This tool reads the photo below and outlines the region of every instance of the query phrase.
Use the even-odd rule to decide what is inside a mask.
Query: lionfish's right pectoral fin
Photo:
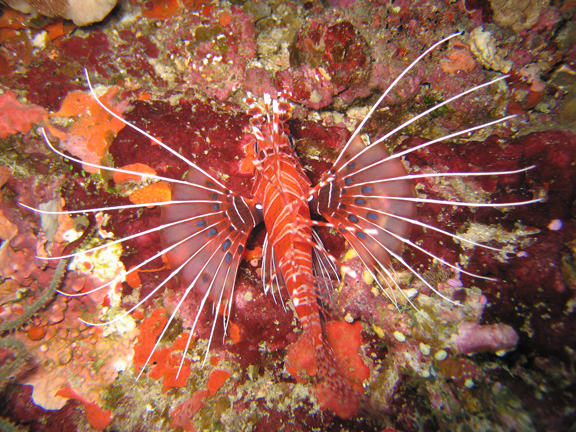
[[[405,178],[406,170],[400,159],[391,157],[383,145],[366,147],[357,135],[349,144],[339,160],[320,183],[312,190],[311,208],[326,219],[333,227],[341,233],[355,250],[368,268],[373,271],[388,271],[391,257],[398,257],[411,227],[409,220],[413,219],[416,211],[416,204],[410,200],[416,195],[412,180]]]

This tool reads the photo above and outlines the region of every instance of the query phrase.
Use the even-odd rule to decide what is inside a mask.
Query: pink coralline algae
[[[473,354],[487,351],[496,353],[501,352],[501,353],[513,350],[518,343],[519,337],[515,330],[508,325],[504,324],[481,325],[476,323],[468,322],[464,322],[459,324],[457,333],[452,335],[449,342],[454,349],[456,353],[465,354]]]
[[[169,425],[173,428],[181,428],[187,432],[196,432],[196,428],[194,427],[193,418],[196,413],[204,406],[203,400],[210,394],[208,390],[198,390],[193,394],[191,398],[178,406],[170,415],[172,418]]]
[[[93,256],[71,261],[70,266],[77,271],[67,271],[66,267],[40,258],[60,253],[65,244],[66,231],[72,231],[72,222],[69,217],[62,217],[60,222],[44,220],[45,231],[51,231],[51,237],[47,238],[36,222],[18,215],[28,210],[14,208],[14,202],[5,200],[2,204],[3,213],[12,228],[0,251],[0,301],[2,305],[0,315],[3,337],[0,342],[4,348],[12,349],[13,341],[19,341],[21,348],[14,354],[17,361],[26,359],[31,365],[22,365],[20,370],[11,372],[18,382],[33,386],[32,398],[36,404],[47,410],[60,410],[70,396],[57,394],[62,387],[70,386],[87,407],[95,411],[102,404],[101,391],[116,379],[118,372],[126,367],[133,355],[130,343],[136,331],[128,325],[122,332],[123,336],[99,327],[89,327],[78,318],[93,319],[114,302],[115,287],[92,295],[72,298],[54,294],[56,288],[72,293],[89,290],[106,282],[97,275],[102,269]],[[15,188],[32,203],[41,197],[48,198],[60,184],[57,179],[50,186],[42,185],[35,197],[31,191],[35,186],[34,182],[9,180],[8,186]],[[57,224],[54,232],[49,229],[50,224]],[[13,330],[10,335],[3,332],[7,328]],[[0,369],[8,367],[4,361]],[[7,379],[2,370],[2,381]]]
[[[348,8],[353,6],[356,2],[356,0],[330,0],[329,2],[331,6],[342,8]]]
[[[77,318],[91,316],[96,313],[98,307],[88,296],[75,299],[58,296],[42,309],[25,325],[14,336],[23,342],[32,355],[36,358],[37,368],[19,377],[19,381],[34,386],[33,398],[37,404],[47,409],[60,409],[66,401],[56,395],[60,387],[68,383],[80,394],[92,402],[98,402],[102,388],[114,381],[119,371],[132,357],[129,339],[117,338],[114,334],[106,338],[102,328],[89,328]],[[54,278],[60,277],[48,266],[39,266],[44,262],[33,259],[33,254],[42,253],[42,246],[31,242],[33,238],[20,234],[13,239],[8,247],[3,248],[0,258],[2,265],[1,275],[7,280],[3,283],[2,288],[12,287],[11,292],[2,291],[2,302],[9,300],[17,290],[27,289],[32,297],[28,302],[21,301],[5,308],[1,314],[5,324],[18,319],[31,305],[31,301],[40,298],[43,291],[38,284],[48,288]],[[101,282],[96,279],[92,282],[81,277],[74,272],[63,280],[62,290],[74,292],[90,289]]]

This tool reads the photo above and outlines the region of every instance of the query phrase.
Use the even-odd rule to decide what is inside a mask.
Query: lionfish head
[[[272,153],[286,152],[292,154],[294,147],[294,139],[290,134],[286,123],[290,118],[290,114],[292,109],[291,105],[287,102],[279,94],[278,99],[274,99],[266,92],[261,99],[257,100],[249,95],[245,102],[249,105],[248,114],[252,116],[250,122],[256,139],[255,144],[254,153],[261,159]]]

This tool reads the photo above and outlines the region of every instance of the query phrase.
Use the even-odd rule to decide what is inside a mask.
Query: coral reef
[[[334,96],[338,95],[343,104],[349,102],[357,97],[366,97],[370,92],[366,87],[370,73],[368,66],[367,43],[350,22],[344,21],[333,24],[333,17],[326,16],[318,21],[312,21],[298,32],[290,48],[290,67],[278,72],[275,77],[276,84],[280,88],[290,92],[290,99],[311,108],[316,109],[324,108],[332,103]]]
[[[108,277],[114,278],[123,267],[114,268],[114,261],[118,264],[117,256],[106,254],[60,260],[56,266],[40,258],[59,253],[65,254],[87,247],[94,239],[94,232],[105,233],[96,219],[77,230],[71,229],[72,220],[53,221],[57,226],[48,239],[44,234],[50,232],[49,221],[43,221],[43,232],[37,224],[22,215],[23,209],[15,208],[14,202],[3,200],[3,210],[7,222],[13,227],[0,252],[0,263],[2,279],[2,305],[0,329],[0,346],[11,354],[3,359],[0,371],[3,386],[9,384],[9,379],[14,378],[21,383],[33,386],[32,398],[35,403],[47,410],[61,410],[71,396],[85,404],[89,423],[102,426],[102,418],[98,416],[102,389],[113,382],[118,373],[132,360],[132,350],[130,345],[135,329],[128,321],[122,329],[118,326],[114,329],[90,328],[78,318],[92,319],[95,313],[108,311],[110,304],[117,306],[113,288],[104,293],[75,298],[55,294],[57,290],[74,293],[100,286]],[[31,198],[31,202],[53,195],[61,183],[31,178],[21,182],[12,177],[5,186]],[[44,191],[36,198],[33,194],[36,187]],[[60,390],[65,384],[69,389],[68,393]],[[107,266],[112,275],[105,274]]]
[[[82,430],[348,430],[566,430],[573,424],[576,266],[576,169],[574,12],[567,4],[506,1],[425,2],[343,1],[202,2],[195,0],[125,2],[100,25],[78,28],[69,23],[46,21],[6,9],[0,19],[0,189],[0,413],[14,428],[64,432]],[[307,352],[297,352],[298,324],[285,298],[263,294],[259,278],[263,232],[256,232],[238,276],[227,334],[223,331],[221,311],[206,310],[198,320],[195,337],[177,380],[176,373],[201,296],[191,295],[144,370],[162,324],[185,290],[173,280],[136,310],[109,326],[90,327],[77,318],[96,323],[119,317],[152,292],[171,271],[160,257],[126,276],[125,272],[160,250],[156,232],[91,254],[60,261],[42,259],[105,243],[159,225],[160,208],[110,212],[94,218],[38,215],[17,204],[52,210],[73,210],[170,199],[165,185],[134,175],[92,171],[55,156],[47,149],[35,125],[43,125],[58,148],[85,161],[181,179],[188,169],[181,161],[101,110],[87,93],[82,72],[86,67],[97,92],[107,105],[237,191],[248,194],[251,187],[251,134],[243,97],[282,90],[294,104],[294,115],[288,124],[303,166],[314,182],[330,166],[355,125],[392,80],[428,45],[458,29],[464,34],[429,55],[400,82],[364,128],[372,141],[416,114],[468,88],[509,70],[508,79],[438,110],[387,141],[390,151],[398,152],[460,129],[512,113],[518,115],[505,124],[404,156],[411,173],[514,170],[533,165],[535,169],[515,175],[418,179],[417,194],[426,199],[501,202],[543,198],[539,204],[503,209],[421,205],[418,220],[507,252],[472,247],[432,230],[413,229],[411,241],[435,255],[460,266],[461,272],[448,268],[416,248],[405,248],[404,257],[448,302],[402,268],[395,267],[403,293],[379,292],[361,263],[334,232],[320,230],[325,245],[359,276],[345,280],[332,296],[326,318],[335,335],[335,353],[345,376],[364,391],[360,412],[350,416],[306,374]],[[55,290],[77,295],[117,278],[116,282],[86,296],[66,297]],[[215,318],[216,324],[208,356],[206,351]],[[492,279],[472,278],[466,271]]]

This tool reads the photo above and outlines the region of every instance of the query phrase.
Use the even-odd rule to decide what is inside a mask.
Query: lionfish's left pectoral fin
[[[358,136],[347,147],[343,155],[318,185],[312,190],[311,209],[322,216],[342,234],[358,254],[369,270],[387,273],[391,257],[399,257],[400,251],[408,236],[416,210],[416,204],[411,200],[415,195],[413,180],[405,178],[407,171],[399,158],[391,157],[383,145],[366,147]]]
[[[183,284],[209,297],[215,304],[226,303],[233,290],[236,276],[246,242],[252,230],[262,219],[261,213],[255,202],[225,188],[195,173],[191,172],[187,179],[190,184],[173,186],[173,201],[179,204],[164,207],[162,215],[163,224],[168,227],[163,230],[162,236],[168,260],[173,269],[179,268],[178,275]]]

